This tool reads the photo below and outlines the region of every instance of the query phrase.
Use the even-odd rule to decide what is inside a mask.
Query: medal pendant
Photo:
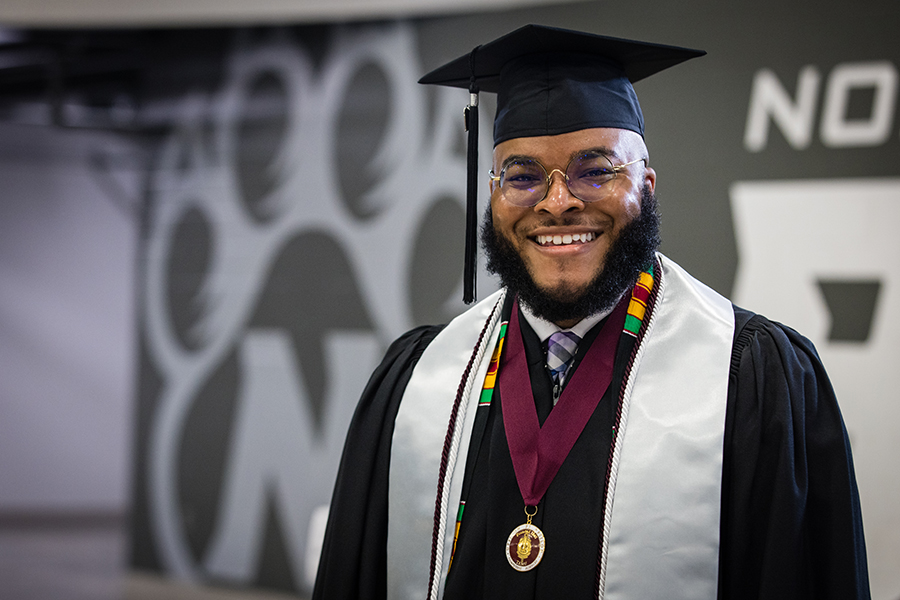
[[[543,532],[537,527],[530,523],[526,523],[514,529],[507,540],[506,549],[507,558],[510,565],[518,571],[523,572],[531,570],[539,564],[545,551],[545,540]]]

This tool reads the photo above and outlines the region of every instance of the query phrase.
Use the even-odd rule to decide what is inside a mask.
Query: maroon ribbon
[[[517,301],[513,306],[499,377],[499,385],[505,430],[518,485],[526,506],[537,506],[599,403],[611,381],[616,346],[624,325],[630,294],[626,294],[607,319],[596,339],[572,376],[559,399],[541,427],[538,418],[519,323]]]

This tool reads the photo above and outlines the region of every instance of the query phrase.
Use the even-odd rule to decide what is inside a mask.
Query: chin
[[[588,279],[577,282],[568,279],[542,283],[535,280],[535,285],[538,291],[548,299],[560,303],[576,303],[589,294],[593,283],[602,275],[602,267],[596,270]]]
[[[564,262],[553,265],[553,269],[544,268],[543,277],[532,264],[526,264],[529,275],[537,290],[551,298],[562,302],[572,301],[582,297],[590,291],[592,287],[602,276],[604,270],[605,256],[587,265],[583,264],[573,265]]]
[[[568,301],[579,297],[586,293],[590,286],[590,282],[586,282],[574,283],[570,281],[557,281],[543,284],[536,282],[537,289],[548,297],[560,301]]]

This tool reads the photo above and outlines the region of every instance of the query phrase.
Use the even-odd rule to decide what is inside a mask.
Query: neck
[[[585,317],[581,317],[573,319],[558,321],[554,321],[554,324],[563,329],[569,329],[573,327]]]

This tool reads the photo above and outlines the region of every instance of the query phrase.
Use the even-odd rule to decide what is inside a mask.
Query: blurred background
[[[648,0],[627,3],[490,0],[208,1],[6,0],[0,6],[0,599],[305,598],[311,590],[327,508],[345,431],[360,391],[390,340],[416,324],[443,322],[460,312],[465,161],[462,115],[466,92],[419,87],[420,75],[486,41],[531,22],[708,50],[707,55],[637,84],[663,216],[663,251],[732,301],[796,328],[814,341],[833,380],[853,444],[866,530],[873,599],[900,600],[900,448],[898,399],[900,346],[900,126],[898,96],[900,3],[870,0],[843,2]],[[490,127],[481,128],[481,174],[489,171]],[[493,97],[482,95],[482,122],[493,118]],[[497,286],[482,272],[480,298]]]

